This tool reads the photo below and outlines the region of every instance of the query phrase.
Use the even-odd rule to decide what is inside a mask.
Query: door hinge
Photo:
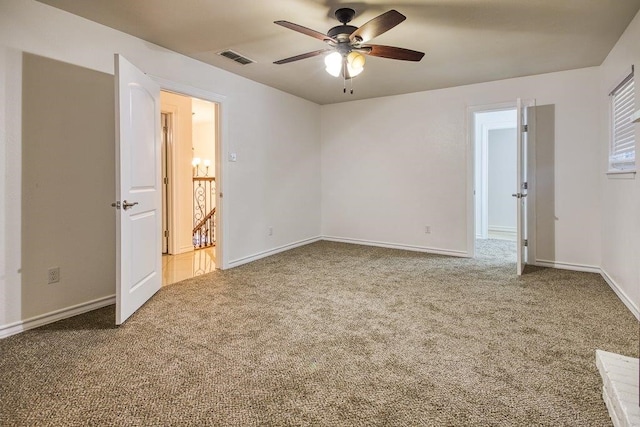
[[[528,132],[528,125],[526,124],[525,123],[522,127],[522,131],[524,132]]]
[[[223,193],[221,193],[223,192],[219,193],[219,197],[222,198],[223,198]]]
[[[169,178],[165,177],[163,178],[163,182],[165,185],[168,184],[168,179]]]
[[[523,246],[528,247],[528,239],[524,239],[523,242]]]
[[[163,233],[164,237],[168,237],[169,233],[168,230],[165,230]]]

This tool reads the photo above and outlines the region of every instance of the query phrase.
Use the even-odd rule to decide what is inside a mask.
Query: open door
[[[530,110],[533,110],[535,102],[531,100],[524,101],[519,98],[517,100],[517,193],[511,195],[517,199],[517,235],[516,239],[517,255],[517,274],[522,275],[528,259],[528,243],[529,238],[528,221],[528,203],[527,198],[530,180],[528,178],[528,174],[533,172],[533,168],[529,167],[530,161],[529,157],[531,152],[529,145]]]
[[[161,260],[162,240],[161,235],[162,219],[161,214],[162,192],[160,173],[161,162],[160,115],[160,89],[157,84],[121,56],[115,54],[116,115],[116,204],[117,213],[116,228],[116,324],[120,325],[161,288],[162,267]]]

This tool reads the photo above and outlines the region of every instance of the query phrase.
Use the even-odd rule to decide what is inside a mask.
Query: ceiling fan
[[[335,15],[341,24],[330,29],[326,35],[317,31],[283,20],[275,21],[274,23],[320,40],[328,44],[328,48],[318,50],[275,61],[274,64],[284,64],[332,52],[325,59],[326,71],[338,78],[341,74],[344,79],[351,79],[362,72],[365,60],[364,55],[407,61],[420,61],[425,53],[399,47],[369,44],[365,44],[370,40],[382,34],[396,26],[407,18],[396,10],[388,11],[367,22],[359,28],[348,24],[355,16],[355,10],[350,8],[341,8],[336,10]]]

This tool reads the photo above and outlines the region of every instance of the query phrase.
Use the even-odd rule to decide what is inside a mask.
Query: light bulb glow
[[[350,52],[347,56],[346,60],[347,64],[347,71],[350,77],[352,78],[358,75],[363,71],[365,62],[365,57],[361,54],[357,52]]]
[[[353,69],[363,68],[365,63],[365,58],[362,54],[353,51],[348,54],[347,58],[347,62],[351,65]]]
[[[347,62],[347,70],[348,74],[351,78],[355,77],[360,74],[363,70],[363,68],[354,68],[349,64]]]
[[[326,70],[331,76],[337,77],[341,74],[343,58],[339,52],[333,52],[325,57]]]
[[[197,167],[200,164],[201,160],[199,157],[194,157],[192,160],[192,165],[193,167]]]

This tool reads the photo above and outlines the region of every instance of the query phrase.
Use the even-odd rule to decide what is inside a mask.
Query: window
[[[635,169],[635,154],[636,148],[635,139],[635,128],[632,118],[635,112],[635,101],[634,72],[633,67],[631,73],[610,93],[611,99],[611,126],[612,132],[609,159],[609,171],[623,171]]]

